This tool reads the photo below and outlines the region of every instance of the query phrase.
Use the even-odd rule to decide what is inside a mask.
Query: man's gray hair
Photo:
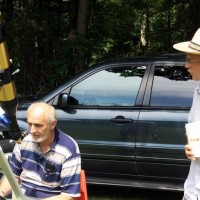
[[[46,114],[46,118],[49,122],[50,123],[56,120],[56,113],[54,107],[46,103],[42,102],[36,102],[32,103],[29,107],[27,111],[27,116],[30,111],[31,113],[31,110],[37,108],[42,108],[40,109],[44,110],[45,114]]]

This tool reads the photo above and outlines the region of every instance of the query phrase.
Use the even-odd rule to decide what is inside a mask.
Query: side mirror
[[[64,93],[62,94],[60,94],[58,98],[58,106],[61,107],[67,107],[69,105],[79,105],[79,103],[77,99],[73,97],[68,95],[69,94]]]
[[[63,93],[59,95],[58,100],[58,106],[61,107],[66,107],[68,103],[67,104],[68,98],[68,94],[64,93]]]

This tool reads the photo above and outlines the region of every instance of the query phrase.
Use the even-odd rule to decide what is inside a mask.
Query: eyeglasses
[[[197,63],[200,63],[200,61],[192,61],[186,57],[185,58],[186,63],[190,64],[189,65]]]

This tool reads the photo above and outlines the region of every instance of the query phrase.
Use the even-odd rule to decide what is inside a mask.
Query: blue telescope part
[[[0,124],[4,127],[8,127],[11,123],[11,122],[8,116],[4,113],[5,114],[1,114],[0,117]]]

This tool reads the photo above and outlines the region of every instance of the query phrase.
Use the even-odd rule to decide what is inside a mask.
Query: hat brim
[[[178,43],[173,45],[173,48],[179,51],[184,52],[189,54],[193,54],[200,55],[200,51],[195,50],[189,47],[190,41],[186,41],[188,42],[184,42]]]

